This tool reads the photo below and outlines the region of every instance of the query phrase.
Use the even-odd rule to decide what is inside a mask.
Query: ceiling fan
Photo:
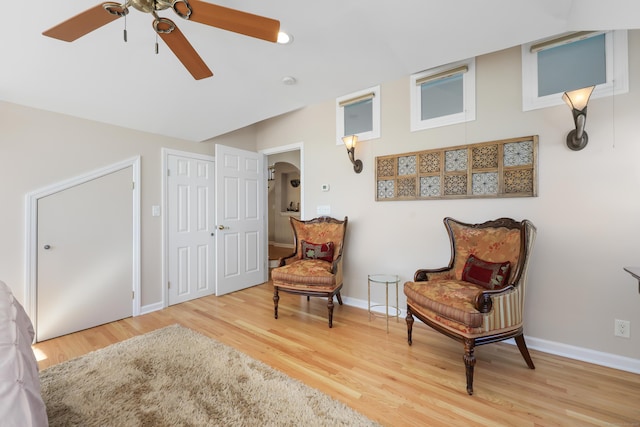
[[[71,42],[115,20],[128,14],[130,7],[145,13],[150,13],[154,17],[153,28],[197,81],[214,75],[172,20],[159,16],[157,12],[170,8],[181,18],[276,43],[280,25],[280,21],[209,3],[199,0],[127,0],[123,3],[106,2],[93,7],[43,32],[43,35],[65,41]]]

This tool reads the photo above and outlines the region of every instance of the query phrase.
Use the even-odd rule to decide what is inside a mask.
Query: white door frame
[[[263,154],[268,157],[270,155],[293,151],[299,151],[300,155],[300,179],[301,183],[300,188],[300,219],[305,219],[305,208],[304,163],[304,142],[299,142],[287,145],[260,150],[259,153]],[[268,189],[265,185],[264,205],[263,208],[267,216],[269,212],[268,207]],[[267,235],[264,251],[266,257],[267,269],[268,271],[268,248],[269,240]],[[264,175],[268,177],[268,161],[264,161]],[[267,228],[268,226],[268,217],[265,219]]]
[[[210,161],[215,162],[215,156],[165,148],[161,148],[162,174],[161,197],[162,239],[162,308],[167,308],[169,305],[168,284],[169,272],[169,261],[168,263],[169,251],[168,244],[169,228],[168,215],[169,209],[168,186],[169,156],[172,155]],[[212,217],[211,223],[215,223],[215,219]]]
[[[26,305],[25,310],[35,325],[37,325],[37,238],[38,200],[42,198],[132,166],[133,182],[133,234],[132,238],[133,250],[132,274],[133,292],[133,316],[139,315],[140,311],[140,204],[141,191],[140,168],[140,156],[131,158],[70,179],[59,182],[27,194],[25,201],[26,222],[25,237],[25,287],[24,292]]]

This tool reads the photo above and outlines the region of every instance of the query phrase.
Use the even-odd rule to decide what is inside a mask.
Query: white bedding
[[[32,323],[21,305],[14,297],[10,289],[4,282],[0,281],[0,425],[10,427],[32,427],[48,426],[46,408],[40,393],[40,382],[37,362],[31,347],[34,336],[34,331]]]

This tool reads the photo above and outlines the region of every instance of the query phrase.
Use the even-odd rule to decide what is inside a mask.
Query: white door
[[[264,155],[254,152],[247,151],[216,144],[215,152],[216,162],[216,271],[217,275],[216,286],[216,295],[222,295],[265,282],[267,278],[266,229],[266,222],[263,199],[266,191],[266,180],[263,172],[264,164]]]
[[[132,316],[133,308],[133,210],[132,167],[128,167],[39,199],[37,203],[37,316],[36,326],[37,342]]]
[[[168,179],[168,245],[169,305],[175,304],[215,293],[215,277],[213,208],[214,174],[214,162],[194,157],[168,155],[169,174]]]

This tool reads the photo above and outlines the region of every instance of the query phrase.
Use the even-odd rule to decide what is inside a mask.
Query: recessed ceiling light
[[[293,36],[282,31],[281,30],[278,34],[277,41],[278,44],[289,44],[293,42]]]
[[[297,81],[294,77],[290,76],[287,76],[282,79],[283,84],[288,85],[294,85],[298,82]]]

